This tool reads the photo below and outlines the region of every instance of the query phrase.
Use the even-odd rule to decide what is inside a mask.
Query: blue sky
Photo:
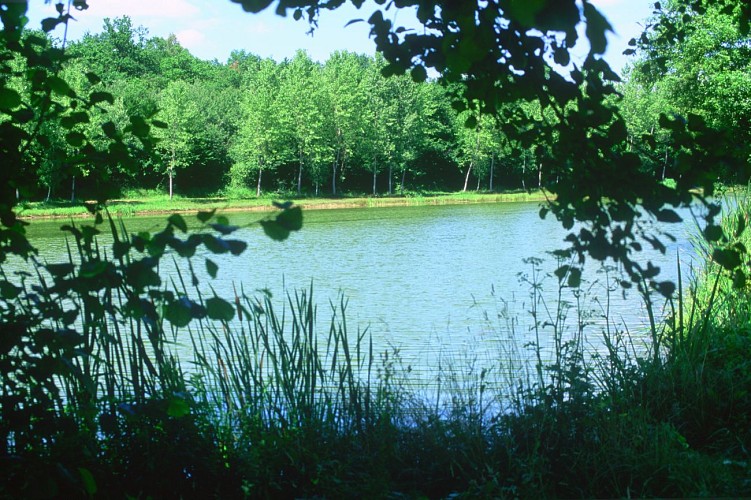
[[[69,27],[69,38],[75,40],[87,32],[100,32],[104,18],[129,15],[135,24],[145,26],[151,35],[165,37],[171,33],[175,34],[182,45],[200,58],[225,62],[232,50],[239,49],[278,60],[292,56],[297,49],[304,48],[315,60],[324,61],[334,50],[346,50],[369,54],[374,54],[374,43],[368,38],[368,23],[357,23],[344,27],[350,19],[362,18],[367,19],[373,10],[365,5],[360,11],[349,5],[332,12],[325,12],[320,19],[320,27],[313,36],[307,35],[308,23],[274,15],[273,9],[256,15],[245,13],[239,5],[226,0],[89,0],[89,10],[73,13],[76,20]],[[654,0],[591,0],[608,19],[616,32],[610,38],[607,59],[615,70],[620,70],[627,61],[621,54],[631,38],[639,35],[645,20],[650,14]],[[55,15],[54,0],[50,4],[39,0],[31,0],[29,10],[31,27],[38,27],[41,19]],[[413,18],[410,12],[392,10],[389,15],[394,22],[410,25]]]

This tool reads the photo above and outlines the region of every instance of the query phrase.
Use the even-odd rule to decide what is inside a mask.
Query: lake
[[[340,292],[348,301],[346,316],[350,332],[369,328],[377,352],[398,349],[404,363],[418,373],[434,371],[438,364],[490,362],[534,339],[530,282],[536,267],[525,259],[532,257],[544,259],[537,267],[543,291],[538,303],[540,323],[554,318],[558,294],[557,280],[551,273],[559,265],[547,252],[564,247],[563,239],[568,232],[551,216],[541,221],[538,203],[481,204],[304,211],[304,228],[282,243],[268,239],[256,223],[265,215],[257,213],[229,213],[231,223],[243,227],[231,236],[248,241],[248,249],[240,257],[210,256],[220,266],[216,280],[209,280],[199,255],[194,264],[203,284],[211,283],[219,295],[231,300],[234,286],[250,294],[266,288],[282,303],[285,291],[313,286],[321,330],[327,330],[330,301],[338,304]],[[637,341],[646,324],[646,310],[634,290],[625,296],[611,280],[618,273],[612,269],[606,272],[594,261],[585,270],[584,292],[579,298],[588,325],[585,330],[593,349],[597,349],[606,320],[604,310],[609,307],[610,326],[630,332]],[[660,279],[676,279],[676,255],[686,262],[695,255],[688,241],[692,222],[670,228],[677,239],[664,255],[646,250],[642,258],[651,260],[664,269]],[[44,221],[31,224],[28,236],[44,258],[51,262],[65,260],[66,250],[60,221]],[[160,230],[167,216],[131,218],[124,221],[129,231]],[[570,305],[578,299],[569,289],[559,298]],[[574,310],[569,310],[567,323],[572,329],[579,323]],[[539,330],[543,345],[552,329],[546,325]]]

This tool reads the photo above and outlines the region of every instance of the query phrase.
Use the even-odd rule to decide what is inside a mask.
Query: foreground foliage
[[[508,117],[508,135],[528,150],[541,141],[537,159],[553,160],[561,181],[552,209],[569,229],[578,220],[591,225],[570,236],[574,254],[622,262],[647,299],[650,287],[677,299],[666,327],[654,319],[647,352],[635,351],[621,331],[605,331],[606,353],[590,354],[582,326],[556,330],[552,363],[538,356],[525,380],[510,386],[490,386],[483,371],[434,399],[410,391],[396,353],[374,353],[365,334],[347,332],[343,303],[321,336],[316,328],[316,313],[309,292],[292,295],[283,310],[268,297],[219,297],[200,280],[220,273],[212,254],[242,254],[246,244],[233,238],[229,221],[210,212],[198,213],[200,231],[188,233],[186,220],[174,214],[160,233],[131,235],[108,219],[111,247],[98,240],[104,220],[100,211],[95,226],[67,225],[71,246],[67,263],[38,263],[15,212],[17,193],[31,186],[41,153],[62,142],[71,169],[83,176],[88,165],[103,165],[104,174],[129,166],[154,148],[151,126],[164,131],[157,149],[175,171],[188,162],[183,129],[162,121],[192,110],[170,109],[118,113],[114,96],[98,87],[101,77],[84,73],[88,85],[75,89],[60,75],[67,56],[41,36],[23,32],[24,4],[0,2],[3,27],[0,66],[1,149],[0,260],[24,258],[32,271],[0,278],[0,487],[4,496],[49,496],[124,495],[165,497],[430,496],[643,496],[748,495],[749,393],[746,243],[747,207],[725,228],[716,224],[720,206],[706,198],[709,224],[702,228],[714,269],[692,290],[656,282],[657,270],[630,262],[640,234],[659,249],[661,244],[636,217],[644,210],[659,220],[675,220],[675,213],[663,207],[689,204],[695,186],[711,195],[717,175],[713,160],[731,151],[721,167],[745,166],[728,146],[728,132],[701,117],[665,117],[659,122],[679,154],[682,176],[668,186],[640,168],[640,158],[626,148],[627,126],[612,101],[614,75],[600,58],[608,25],[588,1],[580,12],[574,2],[480,2],[476,5],[420,1],[426,37],[400,39],[383,16],[370,18],[377,41],[386,48],[386,73],[411,69],[413,79],[425,79],[425,65],[439,68],[451,84],[467,75],[463,89],[468,125],[478,124],[477,109]],[[584,19],[592,49],[583,66],[571,71],[571,82],[549,68],[547,45],[562,65]],[[278,203],[279,212],[259,222],[270,238],[282,239],[302,226],[300,208]],[[534,116],[501,106],[521,97],[538,103]],[[561,285],[576,288],[580,281],[576,268],[560,267]],[[168,285],[158,270],[172,259],[182,273]],[[730,8],[731,19],[747,34],[748,10]],[[705,1],[675,2],[697,14],[706,11]],[[176,344],[190,344],[195,359],[179,359]],[[655,46],[684,32],[657,32]],[[63,7],[59,18],[45,21],[48,29],[69,18]],[[271,2],[242,1],[252,11]],[[272,144],[274,138],[255,137],[253,144]],[[322,5],[310,1],[313,19]],[[477,50],[478,38],[493,50]],[[518,49],[499,57],[518,41]],[[191,90],[177,85],[175,95]]]
[[[583,323],[566,326],[561,308],[548,318],[533,310],[536,326],[555,325],[552,357],[537,355],[497,360],[497,365],[467,372],[445,370],[435,375],[443,380],[439,393],[414,386],[396,351],[375,352],[366,332],[347,331],[346,301],[332,305],[330,322],[320,325],[311,290],[293,293],[281,304],[268,295],[215,296],[207,281],[221,272],[210,255],[244,250],[239,242],[227,238],[233,227],[212,213],[201,213],[198,230],[178,237],[188,222],[174,215],[159,234],[129,234],[110,220],[111,250],[99,242],[101,226],[68,226],[71,247],[68,263],[36,264],[34,272],[2,277],[0,311],[4,325],[26,325],[24,330],[3,330],[1,410],[2,414],[2,496],[117,495],[168,497],[428,496],[571,497],[735,495],[751,493],[748,472],[750,390],[747,291],[734,288],[716,264],[708,264],[706,277],[688,288],[665,324],[659,323],[646,350],[636,350],[629,336],[617,330],[585,334]],[[176,278],[167,287],[155,270],[173,267]],[[607,349],[595,355],[586,346],[603,341]],[[266,220],[281,225],[270,233],[283,231],[290,217]],[[748,214],[746,203],[729,222]],[[576,296],[581,292],[564,286],[562,293]],[[541,290],[532,282],[532,304]]]

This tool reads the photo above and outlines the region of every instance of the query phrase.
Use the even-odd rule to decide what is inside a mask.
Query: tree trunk
[[[76,199],[76,177],[74,174],[72,178],[71,191],[71,202],[74,202]]]
[[[662,175],[662,179],[660,180],[665,181],[667,162],[668,164],[668,150],[666,146],[665,159],[663,164]]]
[[[174,149],[173,147],[171,157],[172,155],[171,162],[171,163],[169,167],[169,199],[172,200],[173,196],[173,178],[175,163],[175,158],[176,154]]]
[[[402,175],[400,189],[400,194],[402,195],[404,194],[404,190],[406,179],[406,174],[407,170],[406,165],[403,170]]]
[[[393,176],[393,170],[392,163],[389,164],[388,177],[388,194],[391,195],[393,194],[393,188],[392,184],[393,184],[392,180]]]
[[[477,179],[476,191],[478,191],[480,190],[480,186],[481,180],[480,176],[478,174]]]
[[[525,175],[526,171],[526,153],[523,158],[522,178],[522,186],[524,191],[526,191]]]
[[[51,185],[52,184],[48,185],[48,189],[45,201],[46,202],[48,203],[50,201],[51,195]]]
[[[542,173],[542,163],[541,161],[538,167],[538,189],[541,189]]]
[[[332,195],[336,197],[336,181],[337,169],[340,155],[341,151],[337,149],[337,153],[333,162],[332,167]]]
[[[301,185],[302,177],[303,165],[304,161],[303,160],[303,156],[302,152],[300,152],[299,159],[299,165],[297,183],[297,195],[300,196],[301,194]]]
[[[377,160],[374,155],[373,177],[373,181],[372,192],[373,196],[377,196]]]
[[[263,169],[261,166],[259,169],[257,183],[257,189],[256,196],[260,198],[261,193],[262,173]]]
[[[470,164],[466,173],[465,178],[463,189],[462,191],[466,193],[468,185],[468,180],[474,163],[474,159]]]
[[[489,184],[489,191],[493,193],[494,187],[493,183],[494,179],[494,168],[495,154],[493,153],[491,157],[490,175]]]

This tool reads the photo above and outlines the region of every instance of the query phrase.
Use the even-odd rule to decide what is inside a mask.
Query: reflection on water
[[[233,297],[233,286],[249,293],[268,288],[282,304],[283,291],[314,286],[314,297],[319,306],[319,323],[325,328],[330,300],[337,304],[340,292],[348,299],[347,320],[351,332],[369,327],[377,353],[397,347],[405,364],[420,372],[447,360],[498,360],[499,354],[520,348],[535,337],[530,294],[534,268],[528,257],[542,258],[538,276],[544,291],[536,304],[542,344],[550,334],[560,298],[570,328],[585,320],[592,345],[596,345],[606,324],[604,313],[609,310],[610,325],[637,334],[645,325],[646,312],[635,291],[625,296],[612,280],[618,271],[591,264],[585,271],[584,295],[575,295],[569,290],[559,297],[553,270],[559,265],[547,252],[562,247],[566,232],[554,219],[540,220],[536,203],[382,208],[344,210],[306,211],[304,228],[284,242],[270,241],[255,222],[264,216],[257,213],[229,214],[232,224],[243,226],[233,237],[248,241],[248,250],[240,257],[210,256],[221,268],[215,281],[209,278],[198,254],[194,267],[207,292],[210,284],[220,296]],[[42,259],[52,262],[68,259],[60,221],[33,222],[28,232]],[[671,229],[677,239],[664,255],[646,250],[642,258],[656,262],[662,269],[664,279],[676,280],[676,256],[685,261],[694,254],[687,240],[691,222]],[[124,220],[129,232],[160,230],[164,225],[166,216]],[[577,313],[577,301],[585,316]],[[163,266],[162,273],[175,272]],[[100,242],[106,246],[106,234]]]

